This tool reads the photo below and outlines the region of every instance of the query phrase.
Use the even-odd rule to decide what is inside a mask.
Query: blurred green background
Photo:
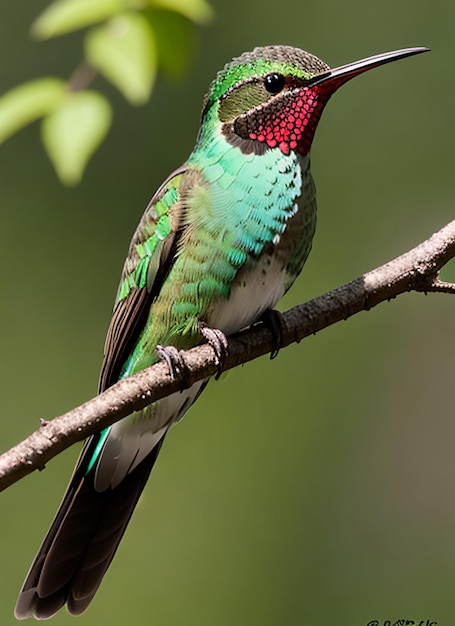
[[[455,479],[453,394],[455,299],[449,296],[411,294],[357,316],[285,350],[272,363],[264,357],[211,384],[188,416],[170,435],[115,559],[90,609],[77,620],[63,611],[52,622],[54,626],[100,624],[188,626],[366,625],[369,620],[434,620],[441,626],[455,623]],[[185,159],[194,144],[203,93],[219,68],[232,57],[259,44],[286,43],[312,51],[333,66],[392,49],[417,45],[431,46],[432,53],[395,63],[357,78],[334,96],[323,116],[312,152],[312,167],[318,190],[319,220],[313,251],[303,273],[283,304],[285,308],[326,291],[406,251],[453,218],[454,4],[448,1],[388,0],[378,3],[325,1],[213,0],[216,21],[198,32],[189,71],[181,82],[159,78],[150,104],[134,110],[101,78],[95,84],[114,100],[114,127],[90,165],[80,187],[62,188],[41,148],[37,124],[0,146],[1,363],[2,399],[0,426],[2,451],[19,441],[39,425],[38,417],[52,418],[95,395],[106,329],[128,242],[146,204],[162,180]],[[31,561],[60,501],[78,452],[75,447],[1,495],[0,540],[0,625],[11,626],[16,596]],[[46,1],[3,0],[0,9],[0,92],[41,74],[68,76],[81,59],[81,32],[38,45],[26,38],[29,25]],[[449,267],[443,277],[455,279]]]

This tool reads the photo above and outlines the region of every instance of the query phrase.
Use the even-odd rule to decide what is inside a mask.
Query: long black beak
[[[384,64],[411,56],[429,51],[431,49],[424,47],[417,47],[413,48],[408,48],[389,52],[373,56],[345,65],[330,70],[315,76],[308,81],[307,85],[327,85],[327,92],[332,93],[341,85],[358,75],[364,72]]]

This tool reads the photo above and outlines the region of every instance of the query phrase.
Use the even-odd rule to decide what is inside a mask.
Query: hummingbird
[[[344,83],[373,68],[429,50],[421,47],[403,49],[378,55],[332,69],[317,57],[293,46],[275,45],[256,48],[232,60],[218,73],[204,98],[200,126],[195,145],[186,162],[166,179],[150,201],[132,239],[122,273],[106,341],[99,388],[101,393],[114,383],[158,362],[168,352],[160,346],[173,346],[174,352],[191,348],[208,338],[223,343],[223,338],[254,323],[275,306],[298,276],[310,251],[316,224],[315,186],[310,171],[310,148],[322,111],[333,93]],[[202,380],[125,418],[89,438],[84,445],[72,477],[54,521],[35,558],[18,597],[15,612],[16,619],[47,619],[66,604],[70,614],[80,615],[91,602],[113,558],[171,425],[180,420],[208,383]]]

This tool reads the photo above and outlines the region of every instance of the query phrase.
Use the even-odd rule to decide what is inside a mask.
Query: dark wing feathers
[[[115,488],[100,493],[95,491],[91,477],[81,477],[77,474],[73,477],[57,515],[34,561],[17,601],[15,613],[18,620],[33,616],[39,619],[51,618],[67,601],[69,612],[77,616],[85,610],[95,594],[112,560],[162,445],[164,437],[147,457]]]
[[[124,363],[132,350],[147,319],[151,303],[158,292],[171,267],[177,244],[182,228],[182,216],[184,212],[180,189],[185,186],[185,179],[188,175],[188,170],[180,168],[169,177],[158,190],[148,205],[132,239],[129,250],[128,257],[123,269],[119,290],[111,322],[106,337],[103,362],[100,376],[99,391],[101,392],[117,381]],[[174,201],[168,212],[170,220],[170,232],[159,244],[154,252],[154,271],[150,271],[151,261],[147,275],[146,285],[135,285],[134,276],[140,262],[136,251],[138,246],[142,244],[150,237],[151,227],[158,222],[159,216],[155,209],[170,190],[175,191]],[[129,279],[130,285],[126,294],[121,297],[121,288]],[[159,262],[155,261],[159,253]]]

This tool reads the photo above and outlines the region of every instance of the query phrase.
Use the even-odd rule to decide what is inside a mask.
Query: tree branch
[[[174,380],[170,375],[167,365],[162,362],[116,384],[101,394],[67,413],[49,422],[43,419],[41,427],[26,439],[0,457],[0,491],[36,469],[41,470],[49,460],[74,443],[90,435],[161,398],[217,373],[214,351],[209,345],[205,344],[182,353],[186,366],[185,380]],[[369,272],[345,285],[289,310],[283,314],[282,347],[302,339],[363,310],[368,310],[380,303],[409,291],[455,293],[455,285],[439,280],[438,275],[442,267],[455,256],[455,219],[418,246],[390,262]],[[229,338],[224,370],[228,370],[272,351],[274,347],[272,333],[264,324],[260,323]]]

